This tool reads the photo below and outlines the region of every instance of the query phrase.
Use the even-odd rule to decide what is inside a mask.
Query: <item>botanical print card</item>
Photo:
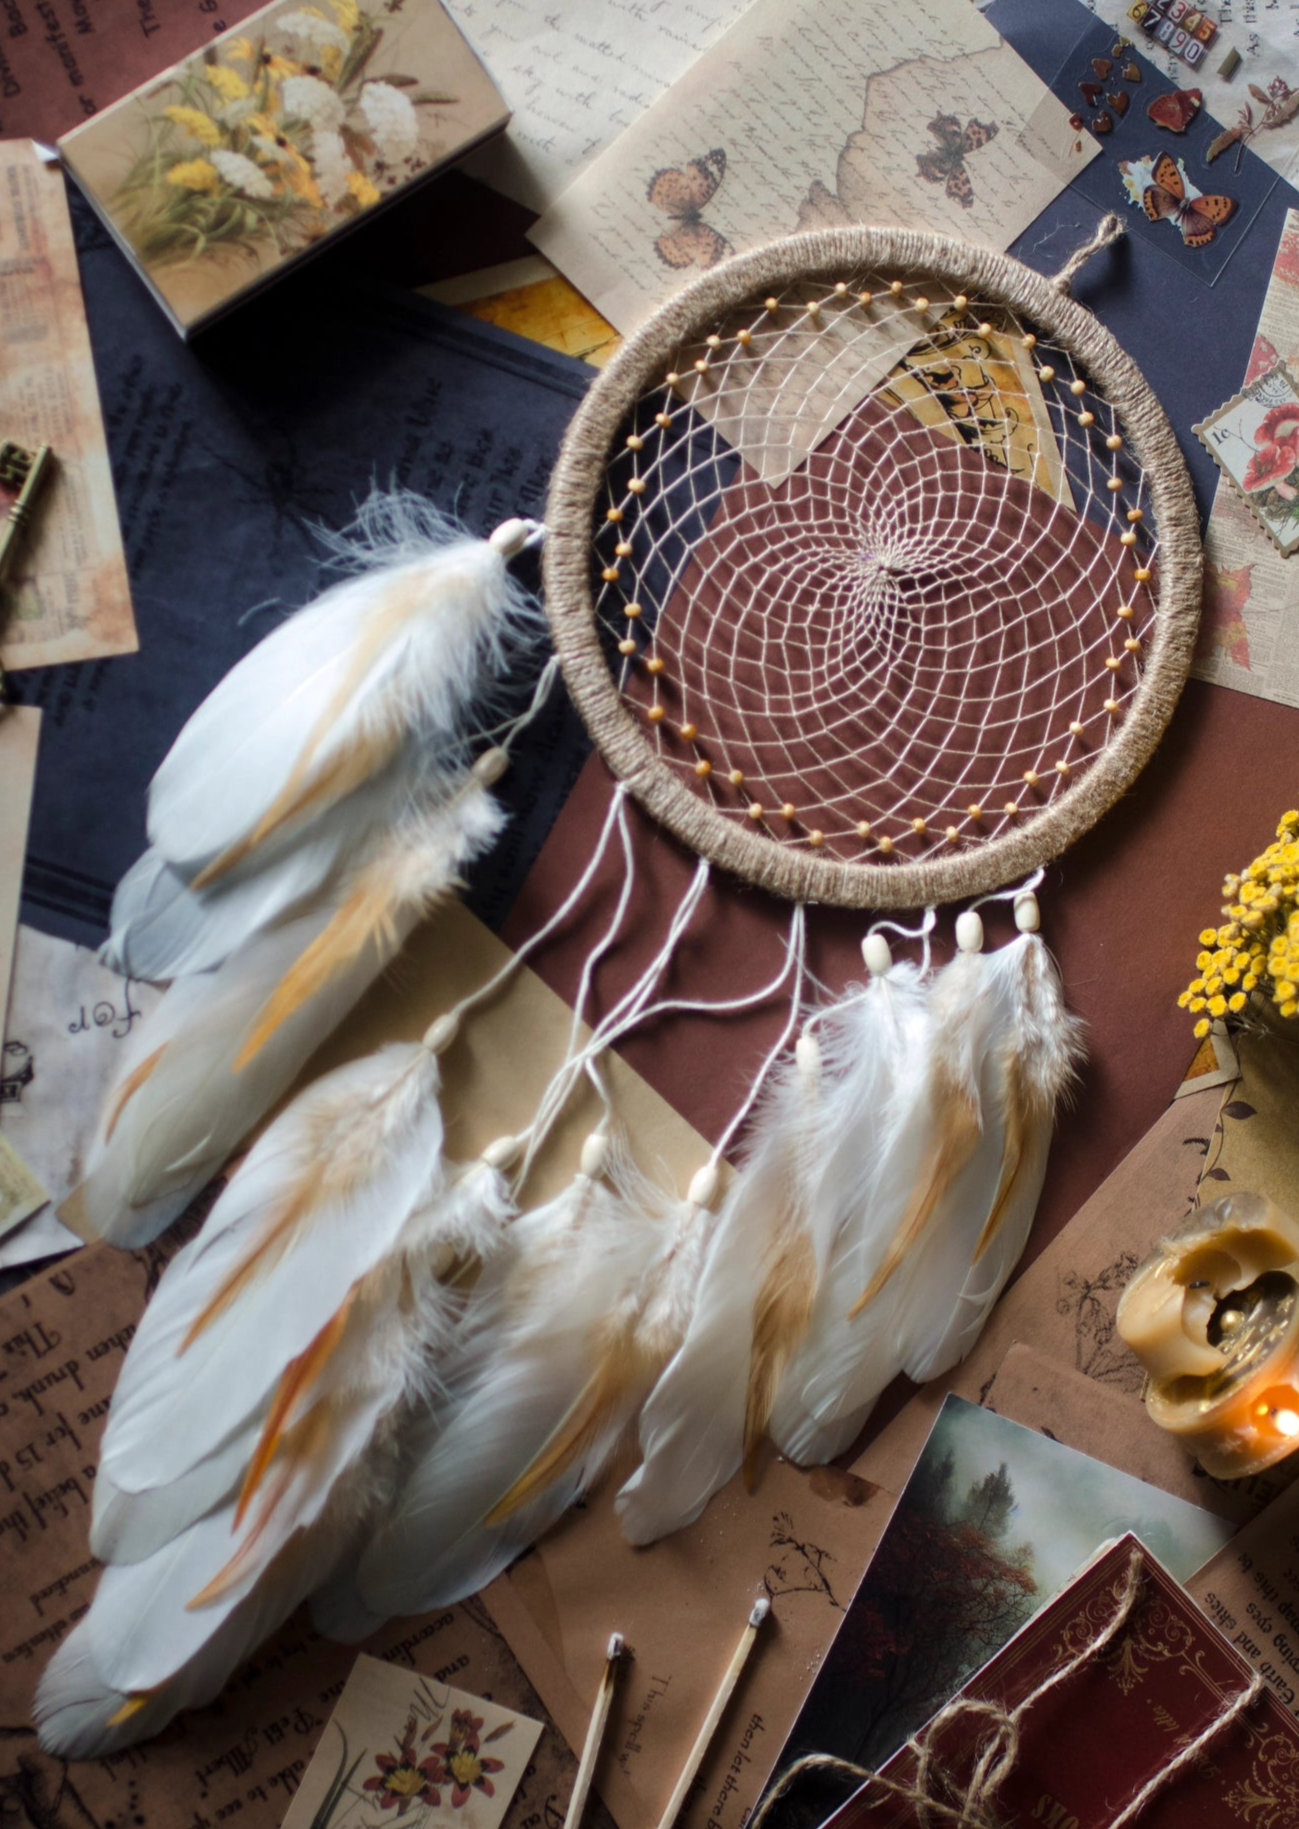
[[[438,0],[329,0],[321,7],[278,0],[59,142],[60,155],[183,335],[198,327],[243,296],[503,126],[509,115],[496,87]]]
[[[1194,430],[1283,558],[1290,557],[1299,546],[1299,386],[1283,360],[1268,364],[1247,389],[1235,396]]]
[[[283,1823],[283,1829],[366,1829],[400,1820],[403,1829],[432,1829],[433,1825],[459,1825],[463,1829],[498,1829],[543,1730],[540,1723],[421,1674],[364,1654],[357,1660]]]
[[[888,0],[865,8],[849,0],[756,0],[741,20],[569,188],[533,231],[533,239],[612,323],[626,331],[676,288],[684,274],[714,265],[729,253],[799,229],[867,221],[938,230],[1003,249],[1094,155],[1097,148],[968,0]]]
[[[133,652],[138,646],[107,445],[63,175],[56,164],[43,160],[30,140],[0,142],[0,443],[11,440],[29,451],[48,443],[55,458],[0,602],[0,661],[11,671]],[[0,485],[0,519],[5,515],[18,490]]]
[[[1226,1543],[1233,1526],[1218,1517],[965,1399],[949,1395],[813,1685],[786,1748],[786,1755],[824,1751],[872,1768],[882,1763],[977,1669],[1066,1584],[1079,1565],[1107,1539],[1131,1530],[1181,1579]]]

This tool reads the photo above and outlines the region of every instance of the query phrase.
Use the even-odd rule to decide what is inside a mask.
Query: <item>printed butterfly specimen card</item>
[[[281,1829],[365,1829],[396,1814],[408,1829],[430,1829],[434,1823],[463,1825],[463,1829],[499,1829],[543,1731],[540,1722],[417,1672],[363,1654],[357,1659]]]
[[[1276,182],[1276,172],[1258,156],[1264,138],[1232,141],[1205,105],[1201,83],[1204,64],[1179,68],[1170,81],[1145,54],[1158,49],[1135,21],[1130,19],[1121,34],[1096,21],[1089,22],[1051,81],[1055,94],[1100,141],[1104,155],[1081,173],[1075,189],[1099,209],[1118,212],[1132,238],[1146,242],[1203,282],[1212,284],[1241,246]],[[1261,112],[1261,105],[1242,80],[1241,97],[1252,111]],[[1221,61],[1216,46],[1210,62]]]
[[[1276,0],[1246,9],[1222,4],[1184,6],[1180,20],[1168,0],[1159,8],[1174,30],[1160,30],[1165,21],[1152,17],[1136,18],[1146,0],[1087,0],[1088,7],[1118,35],[1127,38],[1181,89],[1193,84],[1201,94],[1205,112],[1230,128],[1238,127],[1250,148],[1281,176],[1293,179],[1299,168],[1299,109],[1281,120],[1287,95],[1299,92],[1299,0]],[[1196,12],[1201,20],[1217,26],[1202,58],[1190,63],[1175,32],[1187,24],[1186,12]],[[1246,57],[1245,70],[1227,60],[1232,49]],[[1230,172],[1231,159],[1223,160],[1224,168]],[[1261,101],[1255,87],[1268,99]]]
[[[138,644],[101,408],[63,176],[56,165],[43,163],[31,141],[0,141],[0,442],[30,456],[43,443],[53,448],[52,470],[33,507],[33,519],[0,596],[0,659],[9,671],[134,652]],[[26,468],[15,465],[0,455],[0,521],[16,497]]]
[[[1199,643],[1193,669],[1200,677],[1287,705],[1299,705],[1299,623],[1294,610],[1299,560],[1285,555],[1299,534],[1299,421],[1285,418],[1294,378],[1299,379],[1299,209],[1287,213],[1249,362],[1235,401],[1209,418],[1199,432],[1222,471],[1205,533],[1204,593]]]
[[[737,24],[566,191],[533,231],[533,239],[610,321],[625,332],[676,288],[684,274],[712,266],[727,254],[798,229],[866,221],[940,230],[1002,250],[1097,152],[1092,139],[1069,128],[1068,113],[966,0],[884,0],[865,9],[851,0],[757,0]],[[897,358],[886,351],[881,373]]]
[[[179,332],[187,335],[504,126],[509,113],[491,78],[438,0],[331,0],[322,8],[277,0],[58,142],[62,159]]]

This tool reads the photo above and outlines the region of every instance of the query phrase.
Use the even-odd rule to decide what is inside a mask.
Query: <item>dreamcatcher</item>
[[[798,1462],[844,1451],[892,1376],[932,1377],[967,1352],[1024,1244],[1079,1042],[1038,928],[1035,876],[1131,782],[1160,736],[1188,666],[1197,614],[1198,552],[1192,495],[1170,430],[1133,365],[1068,292],[1003,257],[915,233],[850,230],[801,237],[728,262],[687,288],[628,342],[586,396],[557,463],[545,525],[546,612],[555,646],[532,703],[562,677],[617,782],[590,860],[568,898],[513,963],[578,914],[599,871],[623,870],[613,917],[589,949],[568,1046],[530,1128],[459,1164],[444,1155],[438,1057],[515,964],[434,1022],[420,1043],[392,1045],[309,1084],[267,1129],[159,1285],[122,1369],[96,1482],[92,1547],[107,1565],[93,1606],[51,1664],[37,1702],[44,1743],[68,1755],[111,1751],[213,1695],[239,1660],[307,1595],[321,1629],[348,1638],[479,1589],[590,1486],[634,1423],[641,1459],[617,1499],[627,1534],[644,1543],[690,1519],[767,1438]],[[139,1244],[176,1218],[295,1078],[316,1046],[501,829],[493,790],[528,719],[482,707],[534,650],[540,626],[506,564],[540,530],[519,521],[472,541],[403,500],[371,504],[359,530],[366,563],[258,646],[195,713],[153,782],[147,853],[119,888],[108,952],[124,971],[171,982],[109,1101],[83,1199],[104,1237]],[[635,1024],[674,1008],[665,981],[717,866],[792,903],[776,974],[713,1012],[785,996],[789,1019],[727,1130],[684,1191],[655,1185],[620,1130],[599,1061]],[[656,956],[588,1033],[582,1025],[598,961],[626,937],[636,904],[627,801],[633,797],[700,860]],[[821,995],[805,968],[805,906],[921,910],[922,962],[893,959],[882,920],[864,937],[865,984]],[[584,1080],[606,1105],[567,1189],[526,1211],[527,1176],[551,1126]],[[958,915],[956,956],[935,971],[927,953],[936,904],[1013,896],[1018,938],[985,955],[976,904]]]

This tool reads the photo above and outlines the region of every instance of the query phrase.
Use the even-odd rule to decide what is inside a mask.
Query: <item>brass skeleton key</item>
[[[50,446],[42,444],[33,453],[11,441],[0,444],[0,485],[20,490],[0,530],[0,590],[4,587],[25,532],[31,523],[34,505],[44,482],[53,468],[53,454]],[[5,675],[0,665],[0,695],[4,692]]]

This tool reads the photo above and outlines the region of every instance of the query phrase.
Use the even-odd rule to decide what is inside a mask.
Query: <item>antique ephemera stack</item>
[[[61,157],[183,337],[188,335],[505,126],[510,114],[493,81],[438,0],[325,0],[320,7],[278,0],[65,137],[59,143]]]

